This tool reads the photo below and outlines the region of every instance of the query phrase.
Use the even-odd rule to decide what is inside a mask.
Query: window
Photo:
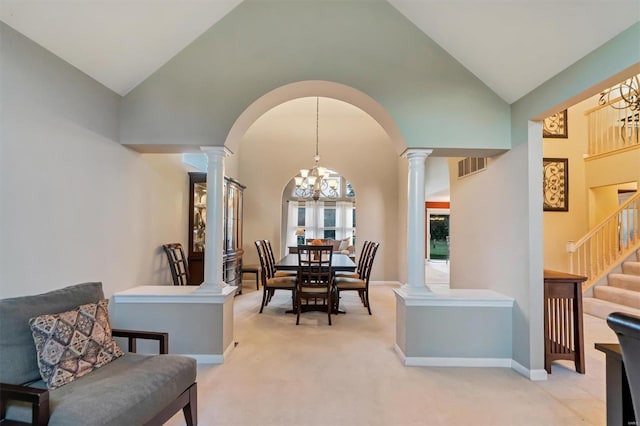
[[[352,244],[355,243],[355,223],[356,209],[354,200],[346,201],[324,201],[310,202],[290,200],[288,217],[286,241],[288,245],[297,245],[297,237],[296,233],[300,228],[304,228],[304,240],[308,241],[312,239],[327,239],[329,238],[337,240],[349,237],[352,237]]]

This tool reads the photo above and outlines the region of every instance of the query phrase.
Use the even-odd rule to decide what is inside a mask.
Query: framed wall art
[[[543,158],[543,211],[568,211],[568,159],[564,158]]]
[[[568,138],[568,118],[567,111],[566,109],[558,113],[552,115],[543,120],[543,138]]]

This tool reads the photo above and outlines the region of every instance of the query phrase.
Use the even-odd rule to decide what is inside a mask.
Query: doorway
[[[427,208],[427,222],[426,254],[427,260],[440,260],[449,261],[450,237],[450,209],[439,209]]]

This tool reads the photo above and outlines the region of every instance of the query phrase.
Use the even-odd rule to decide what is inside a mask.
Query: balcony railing
[[[588,118],[588,156],[600,155],[620,150],[638,146],[639,144],[639,117],[640,111],[634,110],[622,102],[622,98],[618,97],[610,101],[586,111],[585,114]]]
[[[640,245],[639,230],[640,193],[636,193],[618,208],[615,212],[610,215],[577,242],[569,241],[566,248],[569,253],[569,272],[575,274],[589,277],[583,284],[585,289],[602,277]]]

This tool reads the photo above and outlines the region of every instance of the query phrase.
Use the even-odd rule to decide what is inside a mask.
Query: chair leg
[[[368,310],[369,315],[372,315],[370,307],[369,297],[369,293],[368,289],[365,290],[366,306]]]
[[[331,320],[332,302],[331,294],[330,290],[327,294],[327,304],[328,322],[329,326],[333,325],[332,324]]]
[[[256,290],[259,290],[259,278],[258,274],[259,276],[258,272],[255,273],[256,277]]]
[[[259,313],[262,313],[264,308],[267,297],[267,287],[264,287],[263,285],[263,296],[261,306]]]
[[[299,297],[296,297],[297,312],[296,325],[299,325],[299,322],[301,310],[301,301]]]
[[[193,426],[197,425],[198,421],[197,416],[197,384],[194,383],[189,390],[189,403],[183,407],[183,412],[187,426]]]

